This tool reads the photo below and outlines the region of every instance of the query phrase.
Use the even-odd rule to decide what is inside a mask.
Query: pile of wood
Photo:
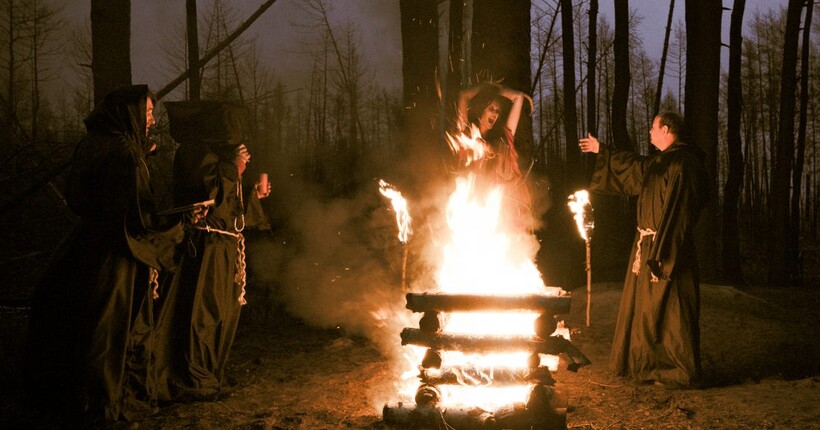
[[[557,326],[558,315],[569,313],[570,298],[568,294],[557,296],[536,295],[520,296],[499,296],[424,294],[409,293],[407,297],[407,308],[415,312],[423,312],[418,329],[404,328],[401,333],[402,345],[425,346],[427,350],[420,366],[420,384],[415,397],[415,404],[384,405],[383,414],[385,423],[399,427],[422,428],[453,428],[457,430],[480,429],[532,429],[549,430],[566,428],[566,403],[554,388],[555,381],[549,369],[541,363],[541,354],[564,355],[570,371],[575,371],[591,362],[567,340],[559,336],[552,336]],[[510,311],[517,310],[539,313],[532,336],[475,336],[442,333],[441,312]],[[490,411],[475,407],[442,407],[439,386],[449,384],[476,386],[529,385],[530,389],[527,401]],[[527,366],[519,368],[493,368],[490,375],[484,370],[469,366],[442,366],[442,351],[459,351],[467,353],[480,353],[526,351],[530,353]]]

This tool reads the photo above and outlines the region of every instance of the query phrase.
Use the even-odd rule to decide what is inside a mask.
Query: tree
[[[437,9],[435,0],[401,0],[399,4],[401,19],[402,48],[403,104],[405,109],[402,126],[403,134],[402,156],[416,153],[423,159],[429,159],[438,152],[439,148],[435,131],[431,124],[436,114],[436,73],[437,49],[430,48],[437,46],[438,35],[436,23]],[[428,169],[433,163],[420,163],[410,171],[429,178],[429,171],[418,171]]]
[[[119,87],[131,84],[130,37],[130,20],[131,4],[130,0],[91,0],[92,52],[92,68],[94,83],[94,102],[100,102],[107,93]]]
[[[200,90],[201,82],[199,62],[198,23],[196,0],[186,0],[186,16],[187,40],[188,68],[191,72],[188,79],[189,87],[189,100],[200,100]]]
[[[614,147],[622,149],[633,149],[627,128],[627,109],[630,83],[629,52],[629,11],[628,0],[615,1],[614,9],[615,13],[615,37],[614,41],[615,79],[611,110],[612,123],[610,125],[613,131]]]
[[[796,158],[792,177],[793,191],[791,203],[790,242],[789,255],[798,256],[801,231],[801,214],[800,207],[803,169],[805,161],[806,137],[809,84],[810,75],[809,68],[809,60],[811,44],[811,25],[814,6],[814,0],[807,0],[803,29],[803,33],[801,57],[800,98],[798,134],[797,139]],[[801,271],[798,266],[796,269],[799,275]]]
[[[717,230],[719,225],[719,207],[717,187],[717,167],[719,88],[720,80],[721,18],[722,8],[720,3],[709,0],[686,0],[685,5],[686,14],[687,56],[684,109],[689,141],[704,151],[706,155],[706,170],[709,175],[709,190],[711,197],[701,216],[701,220],[695,234],[701,273],[704,278],[713,279],[717,276],[718,266]]]
[[[598,136],[598,117],[596,101],[597,94],[596,89],[597,57],[597,36],[598,0],[590,0],[588,25],[589,31],[587,70],[587,115],[586,128],[589,133],[595,136]]]
[[[724,278],[729,281],[736,283],[743,281],[740,259],[740,249],[738,231],[738,200],[743,182],[743,175],[744,163],[742,150],[741,129],[741,121],[743,105],[743,97],[741,77],[742,34],[743,17],[745,6],[745,0],[735,0],[731,16],[730,32],[727,110],[728,119],[727,130],[728,172],[724,190],[723,216],[722,223],[722,259]]]
[[[653,118],[659,113],[660,109],[661,96],[663,92],[663,86],[667,56],[669,45],[670,34],[672,29],[672,23],[674,11],[675,0],[670,0],[669,10],[665,34],[664,39],[657,84],[657,88],[655,94],[655,99],[653,107]]]
[[[584,170],[581,165],[581,154],[576,148],[578,143],[575,86],[575,58],[573,24],[573,9],[571,0],[561,0],[562,32],[563,74],[563,117],[566,151],[567,172],[569,173],[568,184],[570,190],[581,187],[585,181],[583,176]]]
[[[772,195],[771,202],[772,224],[770,248],[770,281],[785,281],[789,283],[795,280],[797,255],[793,252],[797,249],[788,243],[799,238],[788,236],[794,232],[790,226],[791,220],[790,214],[791,178],[794,161],[794,131],[796,76],[799,26],[803,0],[790,0],[787,9],[781,75],[780,110],[777,138],[772,176]]]

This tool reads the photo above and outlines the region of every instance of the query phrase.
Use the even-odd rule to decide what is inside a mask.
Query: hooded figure
[[[245,109],[235,104],[213,101],[167,102],[171,136],[180,144],[174,160],[174,202],[178,206],[213,200],[204,219],[195,224],[187,236],[187,249],[173,278],[163,281],[163,301],[157,324],[155,366],[151,379],[160,401],[214,399],[224,387],[223,374],[238,323],[241,307],[245,302],[245,262],[243,229],[247,226],[262,226],[266,224],[257,192],[243,193],[241,176],[250,157],[244,144],[247,140],[245,125]]]
[[[175,246],[183,239],[183,228],[178,221],[162,226],[156,214],[146,157],[154,147],[147,138],[147,130],[154,122],[152,114],[153,98],[146,85],[122,87],[109,93],[85,120],[87,135],[77,146],[67,178],[66,196],[70,207],[79,217],[80,223],[62,244],[35,293],[30,330],[27,366],[32,389],[32,401],[50,409],[57,408],[74,418],[117,420],[139,419],[152,412],[151,397],[145,386],[150,348],[149,335],[151,330],[153,298],[158,272],[174,269]]]

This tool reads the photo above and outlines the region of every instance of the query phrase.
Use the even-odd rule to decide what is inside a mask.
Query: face
[[[668,131],[668,126],[660,126],[660,117],[656,117],[653,122],[652,128],[650,130],[650,140],[652,144],[656,147],[661,150],[665,149],[665,138]]]
[[[153,111],[154,107],[153,102],[151,98],[147,98],[146,103],[146,127],[145,132],[147,137],[150,127],[154,125],[156,121],[153,116]]]
[[[501,112],[501,106],[497,102],[493,101],[486,107],[479,118],[479,129],[482,135],[491,129],[492,129],[499,116]]]

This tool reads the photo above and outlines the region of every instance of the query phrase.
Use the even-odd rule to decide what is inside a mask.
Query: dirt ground
[[[738,289],[726,286],[702,285],[703,364],[706,380],[705,388],[693,390],[670,391],[654,386],[637,386],[629,380],[612,376],[605,367],[621,289],[618,283],[593,284],[591,328],[584,328],[585,292],[573,291],[572,313],[566,318],[576,344],[594,363],[574,374],[562,368],[554,374],[556,386],[568,401],[568,429],[820,429],[820,319],[816,311],[820,301],[817,290]],[[247,319],[241,327],[226,375],[234,387],[218,401],[164,406],[150,419],[121,428],[158,429],[388,429],[381,417],[381,406],[374,400],[375,392],[384,395],[394,377],[389,363],[367,339],[346,337],[339,330],[315,329],[282,313],[272,317]],[[0,428],[62,428],[59,424],[27,413],[19,404],[19,384],[3,384]],[[4,348],[13,347],[5,337]]]

